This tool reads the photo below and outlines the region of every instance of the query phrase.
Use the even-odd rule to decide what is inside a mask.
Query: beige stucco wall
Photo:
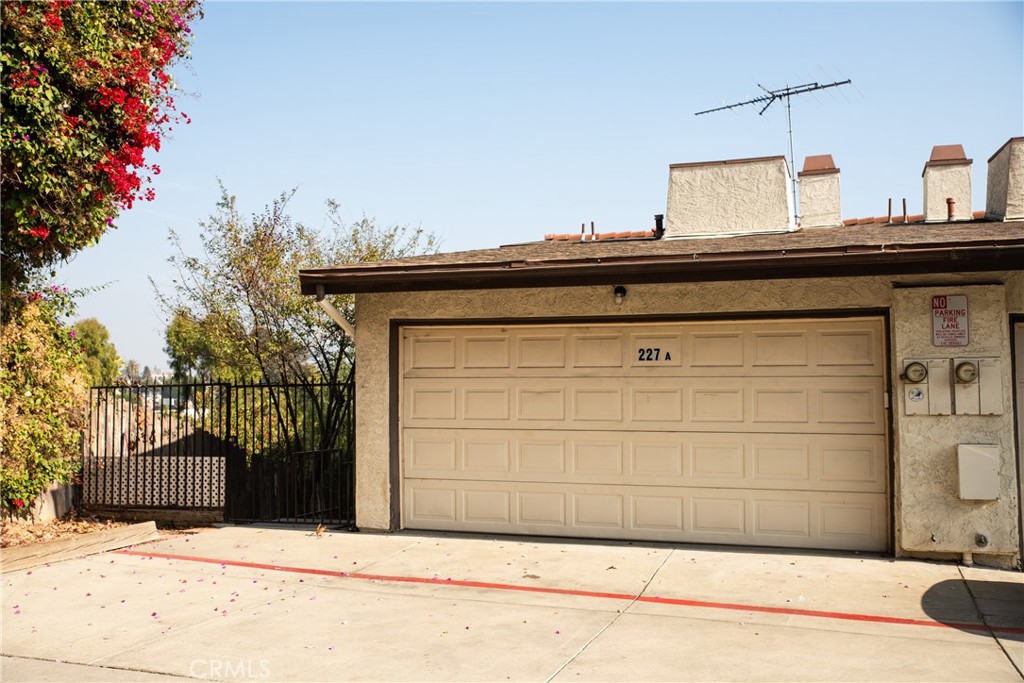
[[[542,289],[368,294],[357,296],[357,524],[364,529],[389,529],[391,522],[389,434],[390,422],[390,320],[495,320],[591,316],[618,319],[655,314],[752,313],[849,309],[891,309],[894,346],[892,383],[897,388],[896,365],[906,352],[942,358],[944,351],[927,346],[930,339],[930,298],[924,311],[918,304],[932,289],[895,289],[894,284],[914,286],[942,283],[945,294],[954,286],[971,296],[972,326],[978,331],[968,352],[1002,357],[1009,377],[1010,362],[1007,323],[1008,313],[1024,313],[1024,273],[990,273],[975,275],[947,275],[681,284],[631,285],[622,305],[614,304],[611,286]],[[923,539],[936,532],[946,551],[1016,553],[1017,484],[1012,465],[1015,461],[1009,384],[1004,388],[1007,406],[1002,418],[940,418],[938,432],[927,422],[903,417],[901,404],[894,399],[896,551],[921,550]],[[959,501],[948,469],[937,472],[937,463],[948,455],[948,448],[978,432],[1004,445],[1001,500],[988,505]],[[985,550],[974,547],[974,530],[983,528],[992,544]],[[1002,286],[977,289],[955,284],[1001,281]],[[948,356],[965,355],[959,349]]]
[[[972,220],[971,199],[971,164],[963,164],[926,166],[923,177],[923,189],[925,221],[947,221],[948,215],[947,198],[954,198],[956,202],[953,220]]]
[[[1024,140],[1013,140],[1000,150],[988,163],[986,214],[990,217],[1005,220],[1024,220]]]
[[[786,162],[781,158],[688,165],[670,167],[665,230],[666,237],[722,233],[739,233],[788,230],[793,228],[792,186]]]
[[[800,176],[799,181],[800,198],[799,196],[800,222],[802,228],[836,227],[842,224],[840,201],[840,177],[838,172]]]
[[[892,333],[896,368],[902,368],[902,359],[1000,358],[1003,365],[1000,390],[1004,401],[1001,415],[904,415],[906,397],[899,379],[895,390],[896,419],[895,444],[896,480],[899,484],[900,511],[897,520],[901,549],[908,551],[935,552],[977,552],[1015,554],[1019,543],[1016,527],[1017,507],[1014,493],[1017,487],[1013,418],[1010,349],[1006,287],[996,286],[944,286],[894,290],[892,313]],[[958,498],[958,476],[956,448],[958,443],[1000,444],[1000,499],[995,501],[963,501]],[[938,348],[932,345],[931,299],[932,295],[960,294],[968,296],[970,344],[964,347]],[[974,540],[978,533],[990,539],[988,545],[980,548]]]

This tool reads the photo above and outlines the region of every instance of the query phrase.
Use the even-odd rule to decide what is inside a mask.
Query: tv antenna
[[[775,102],[779,100],[785,100],[787,112],[788,132],[791,172],[795,173],[795,162],[791,108],[791,96],[851,84],[850,78],[845,80],[824,84],[816,82],[808,83],[796,86],[788,86],[775,90],[770,90],[759,83],[758,85],[766,94],[749,100],[702,111],[696,112],[696,116],[720,111],[729,110],[745,106],[765,103],[759,112],[761,116]],[[797,221],[797,184],[793,182],[793,201],[794,221]]]

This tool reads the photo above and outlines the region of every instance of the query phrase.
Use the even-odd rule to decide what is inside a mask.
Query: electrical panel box
[[[980,396],[979,401],[981,415],[1002,415],[1004,411],[1003,400],[1003,374],[1002,361],[997,358],[981,358],[980,363],[979,388]]]
[[[952,415],[952,390],[949,373],[949,360],[943,359],[927,361],[929,390],[929,415]]]
[[[1000,358],[944,358],[940,359],[905,359],[900,377],[904,398],[904,414],[911,415],[1003,415],[1002,363]]]
[[[1000,454],[1000,449],[998,445],[981,444],[958,444],[957,450],[959,481],[959,498],[965,500],[997,500],[999,496],[999,481],[998,474]]]
[[[953,364],[955,411],[959,415],[980,415],[980,371],[979,366],[981,362],[977,359],[970,359],[954,358]]]

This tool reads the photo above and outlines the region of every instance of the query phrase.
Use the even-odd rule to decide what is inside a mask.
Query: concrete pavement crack
[[[978,602],[977,598],[971,588],[969,582],[964,575],[962,567],[957,566],[958,572],[971,599],[978,616],[988,633],[993,639],[1021,678],[1024,681],[1024,673],[1007,651],[1001,639],[995,633],[989,624],[987,619]]]
[[[173,680],[181,680],[185,679],[194,680],[209,680],[205,678],[198,678],[193,676],[168,673],[169,672],[137,667],[131,667],[99,664],[69,660],[64,660],[42,657],[26,655],[10,654],[4,654],[1,656],[11,659],[17,659],[85,667],[104,670],[113,670],[134,673],[143,673],[157,676],[166,677]]]
[[[586,651],[588,647],[613,625],[621,617],[633,607],[637,602],[647,591],[651,583],[664,566],[675,551],[675,548],[671,548],[662,561],[654,570],[650,576],[645,582],[643,589],[637,593],[625,608],[618,612],[596,633],[589,639],[545,680],[545,683],[551,683],[561,672]]]

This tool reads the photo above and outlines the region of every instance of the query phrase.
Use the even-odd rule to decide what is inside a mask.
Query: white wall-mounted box
[[[1003,372],[1001,359],[995,358],[982,358],[980,362],[980,373],[979,377],[980,393],[980,415],[1002,415],[1004,411],[1003,400]]]
[[[958,444],[957,451],[959,480],[959,497],[963,500],[997,500],[999,496],[999,480],[998,476],[1000,449],[998,445],[990,444]]]
[[[927,360],[929,392],[928,399],[930,415],[950,415],[952,411],[952,388],[950,382],[950,365],[948,359]]]

